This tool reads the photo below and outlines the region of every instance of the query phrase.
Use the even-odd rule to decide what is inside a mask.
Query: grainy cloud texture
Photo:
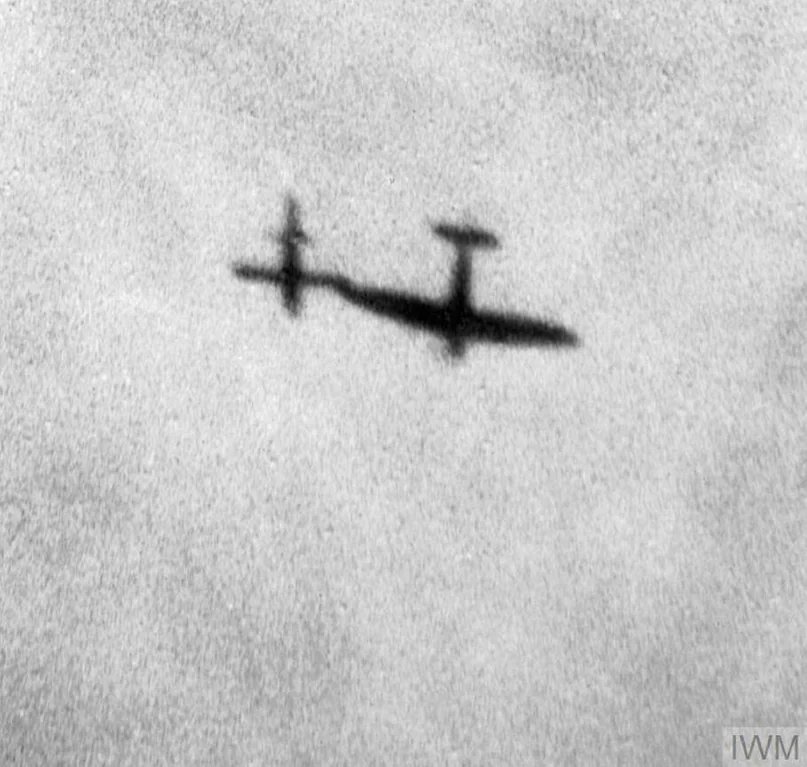
[[[0,4],[0,755],[3,764],[554,765],[717,764],[724,725],[807,725],[805,512],[807,508],[807,203],[807,12],[802,2],[334,2],[109,2],[7,2]],[[328,294],[307,294],[301,319],[287,317],[276,290],[233,280],[231,262],[277,258],[269,230],[280,226],[284,194],[296,194],[309,237],[305,263],[365,282],[438,297],[449,280],[452,252],[429,232],[428,219],[472,220],[495,231],[503,247],[475,260],[474,301],[493,309],[538,315],[573,326],[584,342],[573,351],[471,347],[462,361],[447,361],[440,341],[368,315]]]

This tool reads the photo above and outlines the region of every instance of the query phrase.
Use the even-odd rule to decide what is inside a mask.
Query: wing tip
[[[273,281],[277,279],[280,274],[275,270],[264,266],[242,262],[237,262],[230,265],[230,272],[237,278],[245,280],[258,281]]]
[[[561,326],[558,329],[558,340],[560,345],[567,346],[571,348],[578,348],[583,345],[582,338],[572,330]]]

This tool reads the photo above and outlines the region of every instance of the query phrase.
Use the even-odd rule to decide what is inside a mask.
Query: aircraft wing
[[[419,298],[410,294],[382,289],[361,287],[344,278],[331,279],[329,286],[344,299],[360,307],[404,324],[436,332],[445,332],[448,326],[444,304]]]
[[[293,280],[306,287],[334,287],[335,283],[339,282],[339,278],[327,272],[308,271],[294,272],[290,273],[282,269],[240,262],[231,266],[232,271],[238,278],[250,281],[274,284],[284,284]]]
[[[574,332],[560,325],[512,314],[484,311],[474,311],[464,319],[464,335],[472,339],[485,342],[522,345],[557,345],[576,346],[580,341]]]
[[[299,276],[304,285],[328,288],[350,303],[403,324],[444,335],[453,331],[444,303],[426,299],[402,292],[361,286],[342,276],[324,272],[307,272]],[[535,345],[576,346],[579,342],[574,332],[560,325],[512,314],[483,311],[471,311],[462,318],[459,335],[469,340],[516,345]],[[241,263],[232,267],[234,274],[242,279],[277,284],[282,284],[289,278],[281,269]]]
[[[284,279],[280,269],[244,263],[237,263],[232,266],[233,273],[239,278],[252,281],[272,283],[273,284],[281,283]]]
[[[447,325],[444,305],[408,294],[389,290],[363,287],[342,276],[325,272],[306,272],[297,277],[303,285],[330,289],[347,301],[364,309],[408,325],[437,332],[445,332]],[[232,266],[233,273],[242,280],[283,285],[288,279],[288,275],[281,269],[246,263],[237,263]]]

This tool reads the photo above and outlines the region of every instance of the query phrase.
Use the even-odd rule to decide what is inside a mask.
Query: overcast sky
[[[224,764],[680,765],[717,763],[724,725],[806,723],[805,602],[807,235],[807,14],[801,2],[492,2],[170,3],[121,0],[105,4],[5,3],[0,11],[0,631],[0,755],[23,763]],[[304,261],[367,282],[439,297],[447,287],[453,253],[429,232],[429,219],[471,220],[497,233],[503,247],[475,258],[474,302],[564,322],[583,338],[578,350],[471,347],[463,361],[448,362],[441,343],[321,294],[307,294],[302,318],[288,318],[276,291],[232,279],[235,260],[277,261],[269,230],[281,226],[285,193],[296,194],[310,239]]]

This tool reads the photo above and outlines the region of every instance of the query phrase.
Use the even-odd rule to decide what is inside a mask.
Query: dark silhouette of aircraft
[[[285,222],[283,230],[273,238],[281,245],[281,265],[279,269],[273,269],[242,264],[234,267],[235,274],[241,278],[273,283],[280,285],[284,307],[293,315],[298,315],[301,307],[301,288],[303,284],[310,283],[309,277],[302,268],[300,254],[300,246],[311,242],[302,228],[299,218],[299,205],[292,196],[287,195],[285,202]]]
[[[282,266],[277,269],[238,263],[233,268],[235,275],[242,279],[281,285],[285,307],[293,314],[298,313],[301,287],[319,287],[329,289],[350,303],[398,322],[443,336],[451,357],[462,357],[469,342],[480,342],[517,345],[577,346],[579,341],[575,333],[561,325],[510,313],[501,313],[476,309],[471,304],[471,251],[475,248],[493,249],[499,246],[497,238],[488,231],[469,226],[458,226],[443,222],[431,224],[432,232],[452,244],[456,251],[451,290],[444,300],[428,300],[409,293],[357,284],[345,276],[328,272],[306,271],[300,264],[298,243],[308,241],[299,223],[299,211],[296,202],[290,196],[286,202],[286,224],[280,238],[282,249]]]

